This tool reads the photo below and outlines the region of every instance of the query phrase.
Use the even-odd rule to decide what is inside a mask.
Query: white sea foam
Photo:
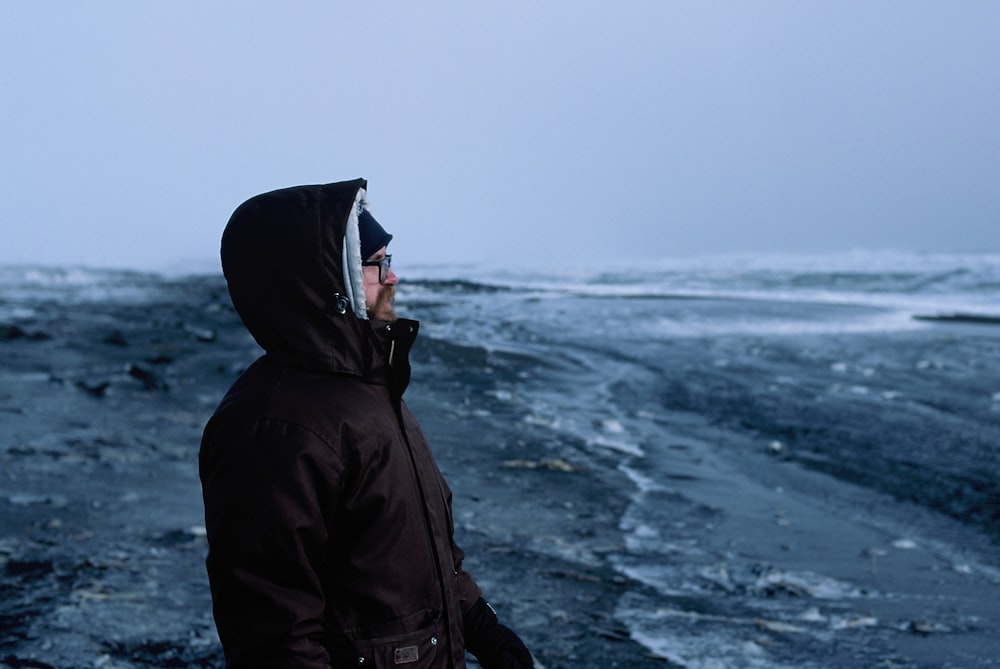
[[[664,490],[663,486],[658,482],[635,468],[623,463],[618,465],[618,469],[628,477],[636,487],[639,493],[644,493],[656,490]]]
[[[632,442],[605,438],[603,435],[597,435],[590,438],[586,439],[586,443],[589,445],[623,453],[632,456],[640,457],[644,454],[643,450],[636,444]]]
[[[847,319],[807,320],[803,318],[765,319],[747,317],[743,318],[721,318],[717,320],[688,320],[674,316],[661,318],[642,323],[638,329],[655,337],[670,338],[745,335],[756,336],[783,336],[874,333],[924,329],[931,326],[926,322],[915,320],[909,312],[895,311]]]
[[[57,301],[69,303],[99,302],[103,301],[126,302],[140,301],[148,298],[161,282],[155,275],[129,271],[72,267],[0,267],[0,286],[4,300],[17,305],[27,305],[40,301]]]
[[[34,309],[16,306],[14,307],[7,307],[0,304],[0,322],[16,320],[26,320],[34,317],[38,311]]]
[[[830,577],[810,572],[788,572],[777,568],[773,568],[760,575],[754,585],[755,589],[763,591],[772,588],[784,590],[791,593],[816,599],[829,600],[851,599],[864,596],[857,587]]]
[[[657,635],[636,630],[631,637],[653,653],[685,669],[781,669],[789,665],[776,664],[760,645],[752,641],[744,641],[731,639],[722,634],[702,634],[696,637],[688,635],[682,639]]]
[[[761,323],[756,317],[742,327],[736,322],[736,332],[759,334],[889,331],[922,327],[912,316],[963,313],[1000,316],[1000,254],[964,255],[935,255],[888,252],[857,252],[816,256],[744,255],[665,260],[616,268],[612,265],[596,268],[537,271],[481,270],[471,274],[467,269],[425,268],[414,273],[417,278],[456,274],[463,277],[474,276],[482,285],[515,291],[518,299],[542,301],[572,298],[676,298],[865,307],[882,313],[829,318],[829,322],[808,323],[793,317],[784,325],[782,319]],[[703,334],[724,334],[734,323],[720,324],[716,330],[710,323],[694,330]],[[661,324],[665,334],[686,334],[669,330],[670,324]]]
[[[555,416],[546,416],[535,412],[531,412],[523,416],[522,420],[526,423],[530,425],[551,429],[557,429],[561,426],[561,422],[559,418]]]
[[[754,640],[755,635],[746,632],[763,629],[782,634],[796,634],[804,631],[793,624],[759,618],[741,618],[661,607],[651,611],[631,608],[626,605],[617,610],[616,615],[630,623],[631,638],[658,656],[687,669],[786,669],[792,666],[776,660],[763,643]],[[815,667],[810,663],[796,662],[795,667]]]
[[[600,422],[604,430],[610,433],[617,434],[624,434],[625,429],[620,420],[614,419],[605,419]]]
[[[498,389],[496,390],[488,390],[485,394],[492,396],[501,401],[509,401],[513,399],[513,393],[508,390]]]

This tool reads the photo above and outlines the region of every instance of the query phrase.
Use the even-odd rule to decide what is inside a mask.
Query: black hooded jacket
[[[356,216],[365,205],[365,180],[285,189],[253,197],[236,209],[223,235],[222,261],[234,306],[265,353],[237,379],[205,428],[199,457],[209,546],[207,563],[217,625],[229,667],[364,667],[464,668],[463,616],[479,598],[479,587],[462,569],[463,554],[454,543],[450,491],[435,464],[421,430],[401,398],[409,379],[408,354],[419,328],[415,321],[373,322],[365,315]]]

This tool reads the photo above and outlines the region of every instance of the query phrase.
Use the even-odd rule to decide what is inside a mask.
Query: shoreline
[[[752,667],[850,667],[889,661],[897,668],[983,666],[1000,648],[988,630],[1000,617],[991,593],[1000,591],[1000,574],[991,560],[966,560],[926,538],[936,532],[977,533],[921,508],[826,475],[784,444],[771,448],[701,412],[653,406],[663,398],[625,395],[615,399],[631,409],[618,416],[580,385],[607,380],[579,373],[573,351],[534,356],[457,345],[422,332],[413,356],[413,378],[405,399],[420,422],[455,496],[456,539],[466,554],[466,565],[506,623],[523,637],[544,667],[696,667],[714,657],[750,658]],[[207,584],[197,452],[202,427],[229,384],[260,353],[234,314],[221,276],[152,281],[148,299],[63,302],[51,297],[15,308],[0,326],[0,666],[222,667]],[[663,352],[670,383],[693,384],[705,375],[687,340]],[[638,357],[611,359],[627,377],[654,383],[659,372],[642,368]],[[582,424],[561,426],[558,401],[584,403]],[[956,665],[957,648],[968,654],[969,662]]]

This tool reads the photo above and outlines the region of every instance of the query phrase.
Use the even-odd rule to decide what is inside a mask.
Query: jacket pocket
[[[357,666],[366,668],[373,667],[380,669],[428,669],[440,664],[439,653],[444,652],[444,648],[439,648],[439,644],[444,641],[440,638],[438,620],[432,620],[416,631],[369,639],[354,641],[358,653]]]

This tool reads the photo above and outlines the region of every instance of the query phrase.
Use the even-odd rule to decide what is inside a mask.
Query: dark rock
[[[0,341],[13,341],[23,339],[30,341],[42,341],[52,339],[51,335],[43,331],[39,331],[29,332],[17,325],[4,325],[0,327]]]
[[[140,381],[146,390],[168,390],[168,384],[151,370],[133,363],[129,363],[126,367],[126,371],[128,375]]]
[[[7,575],[28,578],[39,578],[54,571],[53,563],[48,560],[9,560],[5,566]]]
[[[156,545],[170,547],[194,542],[198,538],[194,533],[189,530],[178,529],[168,531],[156,536],[153,540]]]
[[[16,325],[2,325],[0,328],[0,341],[11,341],[24,338],[26,337],[26,332],[20,327]]]
[[[120,331],[116,330],[102,339],[103,343],[104,343],[120,347],[126,347],[130,345],[125,335]]]
[[[1000,325],[1000,316],[987,314],[966,313],[958,312],[959,313],[916,315],[912,316],[915,320],[937,322],[947,322],[982,325]]]
[[[18,669],[22,668],[39,669],[56,669],[53,665],[29,658],[23,658],[12,655],[5,655],[0,661],[3,666]]]
[[[105,396],[106,392],[110,386],[110,382],[105,380],[96,382],[78,381],[75,383],[76,387],[94,397],[100,398]]]

